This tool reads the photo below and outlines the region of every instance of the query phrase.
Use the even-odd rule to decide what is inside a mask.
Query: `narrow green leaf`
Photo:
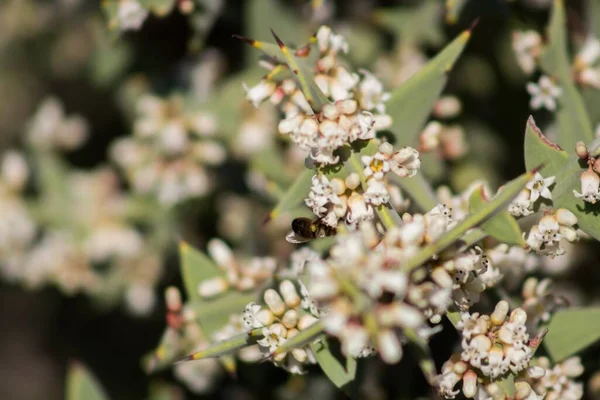
[[[254,344],[257,337],[262,337],[261,329],[256,329],[249,334],[247,333],[242,333],[234,336],[222,341],[211,344],[207,347],[199,351],[189,355],[180,360],[176,361],[176,363],[203,359],[208,358],[214,358],[233,353],[234,352],[244,347]]]
[[[289,211],[298,206],[307,196],[310,191],[312,178],[317,172],[307,168],[296,180],[283,196],[279,202],[269,215],[269,220],[277,218],[281,214]]]
[[[440,16],[442,12],[442,5],[440,1],[436,0],[422,0],[413,7],[382,8],[375,11],[373,17],[375,23],[389,30],[401,40],[409,43],[439,45],[442,41],[444,37],[442,24],[440,24]]]
[[[219,276],[225,276],[225,272],[216,265],[210,258],[200,251],[194,248],[186,242],[182,241],[179,246],[179,251],[182,277],[189,301],[203,301],[198,292],[198,286],[202,281]]]
[[[314,80],[315,76],[311,69],[306,64],[303,60],[297,59],[294,55],[294,51],[286,46],[273,31],[271,31],[288,66],[295,75],[303,94],[313,110],[316,112],[320,111],[324,105],[329,103],[329,101],[325,95],[320,89]]]
[[[559,311],[553,316],[548,327],[548,332],[543,341],[545,347],[554,361],[559,362],[570,356],[575,354],[581,351],[587,347],[600,340],[600,307],[591,307],[589,308],[579,308],[567,309]]]
[[[386,112],[394,118],[390,130],[394,133],[396,140],[396,145],[417,147],[418,143],[418,136],[433,108],[447,81],[447,74],[461,54],[471,35],[471,31],[465,31],[455,39],[434,58],[399,87],[393,91],[391,97],[386,103]]]
[[[313,324],[307,328],[301,331],[290,339],[287,340],[281,345],[277,348],[274,354],[275,355],[287,352],[295,348],[302,347],[310,343],[317,338],[322,335],[324,330],[323,325],[321,321],[318,321]]]
[[[423,176],[420,172],[412,178],[402,178],[394,174],[389,174],[392,182],[400,186],[404,191],[414,202],[418,206],[422,212],[426,212],[434,208],[439,203],[432,188],[428,181]]]
[[[558,175],[564,168],[568,158],[568,154],[555,144],[545,137],[535,123],[534,119],[530,116],[527,122],[526,126],[524,148],[526,169],[532,169],[540,165],[544,165],[539,171],[545,177]]]
[[[91,373],[89,370],[79,363],[72,363],[67,373],[65,400],[109,400],[108,396],[95,377]]]
[[[507,376],[497,381],[496,384],[503,390],[505,394],[511,398],[515,395],[516,391],[515,383],[514,379],[514,375],[510,374],[507,375]]]
[[[409,271],[420,266],[428,260],[456,242],[470,229],[480,226],[498,213],[505,210],[508,205],[518,194],[532,178],[535,172],[535,170],[523,174],[510,182],[491,200],[482,208],[476,212],[469,215],[459,222],[448,232],[435,242],[423,248],[406,263],[402,267],[404,270]]]
[[[514,245],[524,246],[525,242],[522,236],[522,232],[515,218],[507,211],[499,211],[498,213],[480,226],[482,230],[494,238],[501,242]],[[474,214],[486,207],[487,200],[482,186],[478,189],[473,191],[469,200],[469,213]]]
[[[352,383],[355,378],[357,362],[353,357],[346,357],[346,366],[342,365],[340,361],[330,352],[326,337],[323,340],[310,344],[310,349],[312,350],[319,365],[325,374],[336,387],[343,389],[347,389],[348,385]]]
[[[540,65],[545,72],[557,79],[559,86],[564,90],[558,99],[559,107],[556,113],[556,120],[558,125],[557,142],[564,149],[573,150],[577,141],[592,142],[594,135],[590,119],[581,96],[573,82],[571,74],[570,59],[568,51],[566,19],[564,4],[562,0],[554,0],[548,33],[549,45],[545,48],[540,60]]]

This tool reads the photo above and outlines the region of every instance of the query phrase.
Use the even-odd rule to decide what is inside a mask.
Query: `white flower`
[[[589,203],[594,204],[600,199],[599,186],[600,188],[600,177],[590,168],[582,173],[580,178],[581,186],[581,194],[575,190],[572,190],[576,198],[580,198]]]
[[[365,201],[370,204],[374,206],[378,206],[383,204],[389,202],[390,196],[387,190],[384,182],[376,179],[369,179],[367,182],[367,189],[363,196]]]
[[[367,204],[363,196],[358,193],[354,192],[348,199],[348,212],[346,215],[346,220],[349,225],[353,225],[357,224],[362,221],[368,220],[372,220],[374,217],[374,212],[372,206],[369,204]]]
[[[364,70],[359,71],[363,74],[363,78],[359,84],[358,88],[360,105],[362,109],[371,111],[375,110],[380,113],[385,113],[385,103],[391,96],[391,94],[384,92],[383,84],[371,73],[363,69]]]
[[[541,51],[542,40],[540,35],[536,32],[532,30],[521,32],[513,32],[512,45],[517,57],[517,61],[522,70],[527,74],[531,74],[535,70],[536,59],[539,55]]]
[[[535,175],[531,181],[526,184],[526,188],[530,190],[530,201],[535,202],[540,196],[546,199],[552,200],[552,196],[549,187],[553,185],[555,181],[555,177],[553,176],[544,179],[538,171]]]
[[[419,158],[419,152],[413,148],[409,147],[405,147],[400,150],[396,152],[392,155],[391,163],[391,167],[392,171],[401,177],[411,177],[415,175],[420,167],[421,162]]]
[[[523,189],[511,203],[508,208],[508,210],[514,217],[527,216],[534,213],[531,209],[532,202],[531,198],[531,191],[528,189]]]
[[[590,66],[597,62],[600,57],[600,41],[594,36],[591,35],[586,38],[586,40],[576,56],[575,63],[578,64],[582,64],[586,66]]]
[[[271,96],[275,92],[276,88],[274,83],[265,80],[261,80],[258,84],[250,88],[244,84],[244,88],[246,91],[246,98],[252,103],[255,108],[257,108],[261,105],[264,100]]]
[[[530,107],[535,110],[543,107],[553,112],[557,106],[556,100],[562,93],[562,89],[553,83],[549,76],[542,76],[537,84],[531,82],[527,84],[527,91],[532,97],[530,103]]]
[[[361,159],[365,166],[364,170],[364,174],[367,178],[371,177],[377,180],[382,180],[391,167],[389,160],[390,155],[381,152],[381,151],[376,153],[372,156],[362,156]]]
[[[11,188],[15,190],[21,190],[24,186],[29,176],[29,168],[25,159],[22,154],[16,151],[8,151],[3,155],[0,170],[0,180],[7,184]]]
[[[139,30],[148,15],[148,11],[136,0],[119,0],[118,17],[119,28],[124,31],[127,30]]]

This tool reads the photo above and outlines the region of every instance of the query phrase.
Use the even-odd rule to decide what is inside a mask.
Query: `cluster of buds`
[[[527,236],[526,240],[529,251],[553,257],[561,255],[565,253],[564,248],[560,245],[563,238],[569,242],[575,242],[578,238],[577,232],[574,227],[577,223],[577,218],[571,211],[561,208],[555,211],[546,211],[538,223],[532,226]]]
[[[543,199],[552,200],[552,196],[550,188],[555,182],[555,176],[552,176],[545,178],[537,171],[533,178],[511,203],[508,208],[508,211],[515,217],[527,216],[534,213],[534,205],[538,200],[542,201]]]
[[[589,36],[585,41],[575,58],[573,69],[574,73],[574,78],[579,84],[592,87],[596,89],[600,89],[600,66],[597,64],[600,59],[600,41],[595,37]]]
[[[579,357],[571,357],[553,366],[550,360],[545,357],[540,357],[532,360],[532,364],[536,370],[543,370],[545,373],[531,374],[521,379],[516,383],[526,383],[530,389],[529,393],[531,397],[523,397],[527,399],[564,400],[579,400],[583,398],[583,385],[573,379],[578,377],[584,372],[584,368]]]
[[[530,277],[524,282],[521,293],[524,301],[522,307],[527,312],[528,318],[527,327],[529,332],[538,329],[541,323],[547,323],[550,319],[551,315],[559,308],[566,305],[566,300],[552,294],[550,290],[552,284],[552,280],[548,278],[540,280],[534,277]]]
[[[533,353],[534,346],[530,342],[526,327],[527,314],[523,309],[517,308],[508,316],[509,306],[506,301],[500,301],[491,315],[485,315],[464,313],[460,322],[456,325],[462,334],[462,353],[453,355],[443,366],[441,374],[437,376],[436,381],[440,395],[446,398],[453,399],[460,391],[453,389],[459,381],[463,381],[462,393],[468,398],[473,398],[482,390],[488,392],[490,396],[494,390],[489,385],[509,374],[517,374],[528,369]]]
[[[322,318],[325,331],[339,339],[343,353],[356,358],[378,352],[386,363],[396,363],[402,358],[402,343],[406,341],[405,333],[409,330],[426,339],[437,330],[427,325],[427,319],[437,324],[452,302],[453,278],[444,268],[420,268],[412,273],[402,268],[403,263],[408,260],[423,246],[436,240],[447,229],[449,217],[441,206],[427,214],[404,215],[403,226],[389,229],[382,238],[378,236],[373,225],[369,223],[360,224],[358,231],[348,235],[340,236],[326,259],[310,259],[306,261],[307,287],[311,295],[326,312]]]
[[[445,120],[454,118],[461,113],[462,105],[460,100],[453,96],[443,96],[435,104],[432,114],[436,120],[430,121],[425,127],[421,133],[419,139],[420,140],[419,151],[426,153],[434,152],[440,155],[443,159],[452,160],[460,159],[468,150],[465,134],[463,127],[457,124],[451,124],[438,120]]]
[[[68,151],[77,149],[87,140],[89,133],[89,128],[86,120],[81,115],[66,115],[63,104],[56,97],[51,97],[44,100],[34,115],[29,122],[26,134],[27,140],[33,147],[45,150],[59,150]]]
[[[212,239],[208,244],[208,252],[219,268],[220,268],[226,273],[224,275],[204,280],[199,284],[198,289],[199,295],[205,298],[211,298],[219,295],[232,288],[238,291],[249,291],[255,289],[272,277],[277,265],[276,259],[272,257],[253,257],[249,259],[240,259],[235,256],[232,251],[223,241],[216,239]]]
[[[542,51],[542,38],[536,31],[528,30],[529,31],[517,32],[513,32],[512,37],[512,46],[516,56],[517,62],[520,68],[528,75],[534,72],[539,57]]]
[[[105,301],[116,302],[121,295],[128,309],[134,314],[143,315],[151,311],[155,303],[154,287],[160,276],[161,266],[159,256],[149,245],[149,240],[135,227],[135,222],[128,213],[128,199],[120,190],[116,174],[107,168],[89,172],[73,172],[64,177],[67,190],[62,201],[43,205],[49,208],[49,219],[56,222],[50,227],[32,225],[32,221],[25,219],[27,211],[12,200],[14,212],[9,214],[12,224],[11,233],[7,238],[16,235],[20,236],[21,248],[15,241],[13,251],[7,261],[2,260],[4,274],[28,287],[37,288],[49,284],[55,285],[67,294],[86,293]],[[100,265],[109,265],[111,268],[95,268]],[[114,286],[114,282],[121,282],[117,290]],[[49,193],[54,199],[59,193]]]
[[[306,205],[329,227],[336,228],[340,220],[344,221],[351,227],[355,227],[359,222],[372,220],[374,216],[374,208],[391,201],[403,208],[405,202],[397,186],[389,185],[384,176],[390,171],[401,177],[411,177],[415,175],[420,165],[419,153],[410,147],[405,147],[395,153],[392,146],[385,142],[379,146],[379,151],[372,156],[363,156],[361,160],[364,166],[363,174],[366,178],[366,190],[362,191],[359,173],[351,173],[343,180],[339,178],[328,179],[325,175],[315,175],[312,179],[311,191],[305,201]]]
[[[213,116],[203,111],[186,109],[183,97],[174,96],[164,99],[151,95],[142,95],[137,102],[137,118],[134,125],[134,135],[117,141],[112,147],[111,154],[116,163],[123,169],[127,178],[136,192],[155,195],[162,204],[172,205],[191,198],[205,195],[210,189],[212,184],[206,167],[220,165],[226,157],[224,146],[214,138],[217,132],[217,122]]]
[[[308,345],[294,348],[288,351],[282,351],[281,346],[300,332],[309,328],[319,320],[319,312],[313,305],[313,301],[308,295],[305,288],[299,282],[302,298],[298,293],[296,285],[291,280],[285,279],[279,285],[278,290],[270,288],[264,292],[263,301],[266,306],[254,303],[249,303],[243,312],[242,319],[247,332],[261,328],[262,338],[257,341],[261,353],[271,359],[275,365],[279,366],[294,374],[301,374],[305,372],[305,366],[316,362],[314,355]]]
[[[332,101],[315,114],[294,79],[289,77],[281,79],[276,72],[282,65],[266,65],[272,72],[253,88],[247,89],[247,97],[256,107],[268,99],[285,113],[285,117],[279,124],[280,133],[289,135],[291,140],[310,154],[316,162],[324,164],[336,164],[339,160],[339,156],[332,154],[338,149],[357,140],[366,140],[375,138],[375,130],[384,129],[391,124],[391,118],[384,113],[385,109],[384,102],[389,98],[389,94],[384,92],[383,86],[373,75],[366,71],[361,71],[362,75],[351,73],[337,61],[337,56],[340,51],[347,52],[348,46],[344,38],[333,33],[329,27],[323,25],[308,45],[297,51],[295,55],[305,57],[310,54],[312,42],[316,43],[319,54],[313,66],[316,84],[326,97]]]

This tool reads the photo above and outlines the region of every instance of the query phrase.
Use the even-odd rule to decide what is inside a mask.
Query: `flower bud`
[[[347,178],[345,180],[345,184],[348,189],[353,190],[357,188],[360,184],[360,178],[358,174],[354,172],[349,174]]]
[[[300,332],[299,331],[299,330],[295,328],[290,328],[292,329],[288,329],[287,333],[286,338],[289,339],[293,337]]]
[[[338,110],[341,114],[345,114],[347,115],[354,114],[357,110],[358,105],[356,101],[357,100],[346,99],[348,100],[343,100],[336,102],[336,106]]]
[[[462,109],[462,105],[460,101],[457,97],[453,96],[442,96],[436,103],[433,110],[434,115],[439,118],[451,118],[459,114]]]
[[[330,181],[330,184],[335,194],[339,196],[340,195],[344,194],[346,190],[346,186],[343,180],[339,178],[335,178]]]
[[[462,376],[468,369],[469,368],[468,364],[462,361],[458,361],[453,367],[452,369],[454,373],[455,373]]]
[[[539,366],[531,366],[526,369],[527,376],[531,379],[539,379],[546,375],[544,374],[546,373],[545,369]]]
[[[383,361],[389,364],[394,364],[400,361],[402,357],[402,348],[398,338],[396,334],[391,330],[387,329],[379,332],[378,337],[378,346],[381,357]]]
[[[503,300],[499,302],[498,302],[492,314],[490,319],[492,323],[493,324],[498,326],[503,324],[505,320],[509,310],[509,303]]]
[[[264,300],[275,316],[282,316],[286,309],[284,302],[278,292],[273,289],[267,289],[264,294]]]
[[[297,325],[298,330],[302,331],[308,328],[318,321],[318,319],[310,314],[306,314],[301,317],[300,318]]]
[[[589,154],[586,146],[584,142],[580,141],[578,141],[575,147],[576,153],[580,159],[585,160],[589,159]]]
[[[275,318],[273,314],[270,310],[266,309],[261,309],[261,310],[257,312],[255,316],[256,320],[257,321],[264,326],[270,326],[275,320]]]
[[[293,283],[289,280],[285,280],[280,283],[280,292],[284,299],[286,306],[290,308],[295,308],[300,304],[301,300]]]
[[[579,376],[584,373],[584,368],[581,362],[580,357],[574,356],[576,357],[571,357],[567,359],[560,364],[560,369],[562,370],[563,374],[569,377],[574,378]]]
[[[330,120],[337,120],[340,114],[338,108],[333,104],[327,104],[323,106],[322,112],[324,117]]]
[[[512,344],[513,342],[513,332],[506,326],[508,325],[503,325],[499,330],[497,335],[498,335],[499,340],[503,342],[505,344]]]
[[[524,325],[526,322],[527,318],[527,314],[524,310],[520,308],[517,308],[511,313],[510,320],[518,325]]]
[[[520,382],[515,382],[515,386],[516,390],[515,399],[518,400],[526,400],[530,395],[532,391],[531,387],[528,383],[523,381],[518,381]]]
[[[388,142],[384,142],[380,144],[379,148],[379,152],[385,155],[390,156],[393,154],[394,150],[392,145]]]
[[[281,320],[283,326],[287,328],[288,329],[294,328],[297,324],[299,319],[298,312],[295,310],[291,309],[291,310],[286,311]]]
[[[482,353],[487,353],[487,351],[491,349],[492,345],[492,342],[490,338],[485,335],[477,335],[471,340],[470,344],[476,348]]]
[[[213,239],[208,242],[207,249],[209,254],[216,264],[223,267],[230,268],[235,265],[235,259],[231,250],[224,242],[218,239]]]
[[[522,295],[525,299],[537,297],[536,290],[538,283],[538,279],[534,277],[531,277],[526,280],[524,284],[523,283]]]
[[[299,362],[302,363],[306,362],[307,358],[308,358],[307,353],[304,349],[300,348],[294,348],[291,352],[293,357]]]
[[[555,215],[556,219],[560,225],[567,226],[571,227],[577,224],[578,221],[576,216],[570,211],[564,208],[559,208],[561,209],[556,210]]]
[[[229,287],[228,281],[224,278],[219,276],[205,280],[200,283],[198,287],[198,292],[201,297],[208,298],[213,297],[222,293],[226,291]]]
[[[564,226],[560,226],[559,232],[567,241],[571,242],[575,242],[578,238],[577,231],[571,227]]]
[[[182,305],[181,296],[179,289],[173,286],[169,286],[165,292],[165,298],[167,309],[171,312],[177,312],[181,309]]]
[[[477,375],[473,370],[469,370],[464,374],[463,379],[463,393],[466,398],[473,398],[477,391]]]
[[[431,275],[433,281],[443,288],[448,288],[452,287],[453,283],[452,277],[450,275],[443,267],[437,267],[432,270]]]

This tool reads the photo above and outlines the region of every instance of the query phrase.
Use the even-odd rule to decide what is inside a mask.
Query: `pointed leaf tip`
[[[285,48],[286,50],[286,46],[285,45],[272,29],[270,29],[271,33],[276,41],[276,42],[280,48],[281,48],[283,52]]]

